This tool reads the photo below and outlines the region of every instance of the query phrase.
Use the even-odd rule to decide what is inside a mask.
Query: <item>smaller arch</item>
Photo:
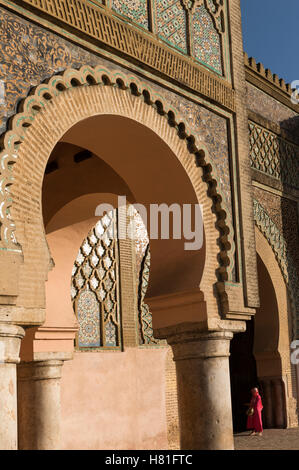
[[[292,426],[298,424],[298,417],[296,411],[297,392],[295,375],[295,371],[290,359],[291,351],[290,346],[292,338],[292,306],[290,296],[290,291],[285,280],[272,248],[264,234],[263,234],[257,226],[255,230],[256,238],[256,249],[262,263],[259,271],[266,283],[263,288],[268,290],[268,294],[263,291],[263,295],[271,295],[268,301],[266,296],[263,306],[264,319],[267,329],[265,330],[262,323],[260,324],[261,330],[258,338],[256,338],[255,351],[259,376],[264,382],[265,393],[268,393],[269,379],[271,383],[271,387],[275,389],[274,394],[281,390],[280,399],[286,402],[285,418],[281,415],[277,420],[282,424],[284,419],[284,426]],[[271,322],[271,316],[272,308],[278,317]],[[268,338],[265,344],[265,337],[266,333]],[[270,287],[267,288],[267,282]]]
[[[297,339],[299,328],[299,296],[298,291],[299,279],[295,268],[289,260],[288,256],[287,244],[283,236],[277,226],[272,220],[263,206],[255,199],[253,201],[253,208],[255,224],[268,241],[274,253],[280,268],[289,293],[293,311],[292,326],[293,339]]]

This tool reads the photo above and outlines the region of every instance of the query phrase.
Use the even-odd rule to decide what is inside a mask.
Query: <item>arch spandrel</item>
[[[143,88],[138,81],[127,83],[124,77],[114,77],[101,68],[83,67],[79,70],[66,70],[63,75],[52,77],[47,84],[40,84],[24,102],[20,113],[13,118],[11,130],[6,133],[4,139],[4,150],[1,155],[4,176],[10,171],[10,192],[2,192],[3,202],[9,210],[2,220],[1,233],[1,243],[4,248],[16,249],[12,234],[16,237],[17,243],[21,246],[25,260],[20,278],[20,293],[18,302],[26,303],[25,291],[29,281],[33,282],[36,290],[41,293],[37,303],[39,308],[44,308],[44,284],[51,261],[47,245],[45,240],[40,200],[42,182],[47,161],[55,145],[72,126],[85,119],[103,114],[110,114],[132,119],[151,130],[160,137],[177,157],[189,178],[199,203],[203,204],[207,249],[204,274],[201,283],[201,288],[205,295],[205,301],[211,305],[210,310],[217,311],[217,303],[213,288],[217,280],[221,282],[227,279],[228,253],[230,249],[228,238],[229,229],[225,223],[226,213],[221,207],[221,197],[217,193],[217,184],[212,174],[212,167],[207,153],[197,146],[196,138],[188,133],[188,128],[172,112],[168,112],[167,105]],[[208,183],[210,199],[207,195],[207,186],[203,182],[203,172],[204,168],[204,180]],[[35,267],[37,258],[39,262],[38,274]],[[17,160],[11,172],[11,162]]]

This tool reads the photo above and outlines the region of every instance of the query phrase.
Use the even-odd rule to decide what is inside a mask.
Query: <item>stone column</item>
[[[284,384],[281,378],[275,378],[277,379],[273,379],[273,391],[274,405],[275,427],[278,428],[286,428],[285,409],[284,388]]]
[[[21,363],[18,367],[18,402],[19,412],[18,416],[19,432],[19,450],[58,450],[60,446],[61,402],[60,397],[60,383],[63,361],[59,360],[46,360],[37,362]]]
[[[17,392],[16,369],[16,365],[19,361],[19,355],[21,340],[25,334],[24,330],[19,326],[3,323],[0,326],[0,450],[17,450]]]
[[[262,384],[263,396],[263,404],[264,408],[262,414],[264,423],[266,428],[270,429],[274,427],[273,407],[272,402],[272,388],[270,379],[265,378],[261,380],[260,379],[261,386]]]
[[[230,381],[229,360],[230,341],[234,335],[230,332],[221,331],[213,332],[187,331],[172,334],[166,338],[168,343],[172,346],[177,373],[179,416],[180,420],[181,450],[230,450],[234,448],[233,438]]]

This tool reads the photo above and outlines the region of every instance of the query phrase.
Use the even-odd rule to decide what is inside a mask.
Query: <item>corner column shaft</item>
[[[3,323],[0,326],[0,404],[0,450],[17,450],[17,393],[16,364],[20,362],[19,355],[21,340],[25,334],[24,330],[19,326]]]
[[[22,450],[59,450],[61,443],[60,429],[61,423],[61,408],[60,383],[63,361],[57,360],[46,360],[37,362],[23,363],[18,366],[18,400],[19,412],[18,416],[19,430],[19,448]]]
[[[229,332],[213,332],[209,333],[191,332],[186,332],[166,338],[172,347],[176,364],[178,389],[178,399],[181,435],[181,448],[185,450],[230,450],[234,448],[232,423],[229,360],[230,341],[234,335]]]

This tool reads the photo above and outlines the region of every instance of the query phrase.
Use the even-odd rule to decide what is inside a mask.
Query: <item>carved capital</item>
[[[233,333],[230,331],[206,331],[202,324],[185,323],[183,324],[161,330],[155,333],[156,336],[167,339],[168,344],[172,346],[175,361],[195,359],[203,359],[225,357],[229,357],[230,353],[230,342],[233,337]]]
[[[4,323],[0,323],[0,363],[9,363],[18,364],[20,361],[19,355],[21,342],[22,339],[25,335],[25,331],[20,326]]]
[[[27,381],[59,379],[61,378],[63,361],[61,360],[56,360],[51,360],[37,361],[26,363],[21,363],[18,369],[18,379],[22,381]]]

